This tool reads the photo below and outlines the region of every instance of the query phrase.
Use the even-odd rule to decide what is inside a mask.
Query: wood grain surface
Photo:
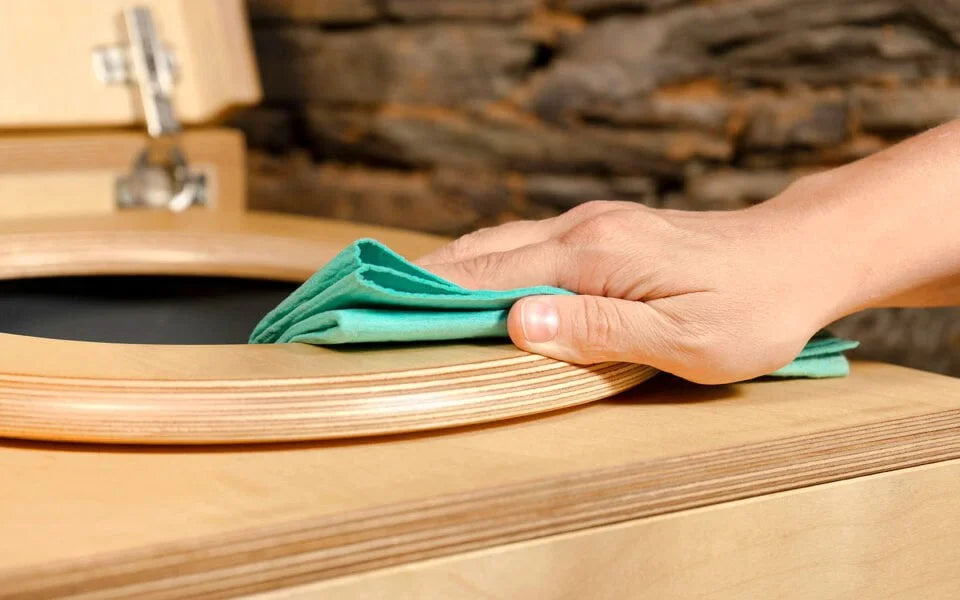
[[[855,362],[850,378],[826,380],[766,381],[704,388],[663,376],[612,399],[540,417],[434,433],[333,442],[196,449],[115,447],[9,442],[0,447],[0,515],[0,596],[31,598],[63,596],[90,598],[217,598],[282,588],[408,562],[725,503],[740,499],[960,458],[960,380],[887,365]],[[740,527],[772,527],[792,513],[788,505],[766,514],[743,513]],[[829,512],[802,518],[816,521],[839,537],[844,529],[830,529]],[[910,488],[896,491],[900,507],[910,502]],[[861,501],[869,505],[871,488],[863,487]],[[759,558],[753,567],[760,574],[768,563]],[[905,544],[909,538],[893,537],[891,545]],[[855,490],[847,502],[859,501]]]
[[[110,344],[42,339],[0,334],[0,436],[31,439],[144,444],[196,444],[323,439],[406,432],[499,420],[564,408],[608,397],[650,378],[656,370],[640,365],[619,363],[579,366],[528,354],[508,344],[407,345],[383,349],[322,348],[296,344],[249,346],[190,346]]]
[[[414,431],[497,420],[563,408],[607,397],[650,378],[655,370],[634,364],[573,365],[521,352],[510,344],[423,345],[374,348],[319,348],[299,344],[211,346],[109,344],[46,339],[0,334],[0,435],[19,438],[120,443],[213,443],[318,439]],[[438,246],[442,238],[302,217],[196,212],[187,215],[135,212],[103,218],[17,221],[0,224],[0,278],[80,274],[202,274],[302,280],[357,237],[374,236],[410,256]]]
[[[960,512],[956,500],[960,495],[960,460],[953,460],[757,497],[427,560],[246,597],[247,600],[493,600],[511,600],[519,598],[596,600],[702,598],[713,600],[788,598],[795,600],[887,600],[894,598],[955,599],[960,588]]]
[[[261,94],[243,0],[98,0],[94,2],[77,2],[73,0],[4,0],[0,5],[0,70],[5,84],[0,87],[0,129],[17,129],[114,126],[140,124],[144,120],[136,86],[106,85],[96,79],[91,60],[94,47],[128,44],[122,17],[123,9],[136,4],[151,8],[161,41],[175,52],[180,73],[172,96],[177,117],[187,125],[213,122],[233,108],[258,102]]]
[[[130,172],[136,159],[147,143],[147,134],[131,131],[114,132],[24,133],[0,135],[0,221],[28,218],[46,218],[106,215],[117,211],[115,186],[118,178]],[[193,170],[204,173],[207,177],[207,206],[191,211],[243,212],[246,204],[246,174],[244,140],[239,132],[227,129],[208,128],[188,131],[180,136],[180,144]]]
[[[444,238],[394,229],[321,219],[265,213],[242,213],[196,210],[181,214],[159,211],[132,210],[110,215],[20,219],[0,222],[0,279],[71,275],[169,274],[174,275],[218,275],[302,282],[348,244],[360,237],[374,237],[410,256],[422,254],[444,243]]]

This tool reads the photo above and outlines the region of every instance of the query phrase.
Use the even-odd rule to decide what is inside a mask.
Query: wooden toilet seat
[[[300,282],[356,238],[373,237],[412,257],[436,247],[444,240],[427,235],[300,217],[245,213],[246,176],[244,140],[239,133],[216,126],[227,113],[257,103],[261,94],[243,0],[204,2],[110,0],[82,6],[68,0],[54,0],[39,7],[29,0],[17,0],[0,6],[0,19],[13,34],[0,61],[17,91],[0,98],[0,280],[48,277],[130,275],[210,276]],[[410,345],[376,348],[323,348],[300,345],[160,345],[73,341],[4,333],[0,335],[0,437],[118,443],[190,444],[318,439],[412,431],[504,419],[581,404],[612,395],[652,375],[647,367],[619,364],[576,366],[522,353],[510,344]],[[179,215],[155,208],[160,206],[189,211]]]
[[[224,294],[223,311],[213,318],[208,304],[189,320],[177,298],[169,317],[182,330],[208,328],[219,336],[151,335],[163,328],[124,287],[137,274],[146,294],[181,277],[187,305],[204,293],[196,277],[251,278],[282,294],[358,237],[373,237],[408,256],[420,255],[445,242],[436,236],[317,219],[246,212],[248,181],[256,204],[316,208],[369,192],[378,204],[404,206],[410,196],[362,186],[316,185],[314,167],[297,168],[293,182],[267,170],[293,156],[272,156],[249,172],[243,136],[222,121],[262,98],[246,9],[255,7],[266,29],[290,28],[289,51],[311,54],[310,76],[325,82],[324,59],[312,47],[347,33],[313,21],[311,2],[255,0],[3,0],[0,107],[0,333],[0,439],[0,457],[0,598],[272,599],[439,598],[759,597],[955,598],[960,557],[960,382],[895,366],[854,361],[850,377],[696,386],[666,376],[607,402],[594,402],[649,378],[653,369],[633,364],[570,365],[493,342],[329,347],[302,345],[199,345],[242,338],[258,310],[235,311],[242,294]],[[370,2],[359,32],[429,27],[396,19],[385,3]],[[503,420],[548,411],[550,416],[419,434],[269,445],[244,444],[388,434]],[[262,115],[234,120],[273,127],[277,96]],[[121,331],[117,305],[130,336],[80,335],[81,320],[95,334]],[[111,296],[90,276],[114,278],[119,292]],[[89,322],[83,317],[90,298],[107,298]],[[281,119],[276,129],[292,136],[300,124]],[[397,72],[415,77],[422,59]],[[95,444],[183,444],[163,448]],[[49,311],[29,302],[52,297]],[[316,159],[336,164],[337,152]]]
[[[269,345],[157,345],[96,343],[0,334],[0,436],[32,439],[155,444],[197,444],[338,438],[413,431],[500,420],[568,407],[611,396],[654,375],[653,368],[629,364],[573,365],[526,353],[509,344],[493,343],[403,345],[372,348],[324,348],[295,344]],[[418,256],[443,242],[442,238],[409,232],[311,218],[265,214],[212,214],[202,211],[175,214],[157,211],[135,211],[104,216],[0,222],[0,279],[79,275],[205,275],[302,281],[344,246],[358,237],[376,237],[405,255]]]

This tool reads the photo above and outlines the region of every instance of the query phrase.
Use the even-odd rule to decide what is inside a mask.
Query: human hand
[[[549,284],[577,292],[578,296],[544,296],[523,298],[511,309],[508,324],[511,340],[522,349],[571,362],[587,364],[608,361],[640,362],[702,384],[730,382],[769,373],[790,362],[814,333],[831,319],[835,308],[821,278],[827,270],[805,248],[802,229],[757,210],[726,212],[691,212],[653,209],[630,202],[589,202],[553,219],[514,222],[469,234],[416,262],[441,276],[471,289],[506,289]]]
[[[728,212],[690,212],[653,209],[627,202],[590,202],[555,218],[534,222],[515,222],[470,234],[419,260],[420,265],[468,288],[502,289],[540,285],[564,287],[580,295],[532,297],[516,302],[509,315],[509,334],[517,347],[575,363],[618,361],[644,363],[694,381],[714,383],[736,381],[768,373],[790,362],[818,329],[845,315],[865,308],[888,306],[949,306],[960,302],[960,184],[955,175],[960,162],[960,118],[853,163],[797,180],[775,198],[747,209]]]

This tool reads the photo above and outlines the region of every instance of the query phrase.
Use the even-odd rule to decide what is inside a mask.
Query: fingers
[[[464,261],[484,254],[509,251],[524,246],[543,242],[550,238],[555,232],[554,224],[547,221],[516,221],[493,227],[481,229],[461,237],[435,251],[421,257],[415,261],[418,265],[426,267],[431,265]]]
[[[464,287],[470,289],[502,290],[543,285],[563,287],[569,282],[571,274],[577,272],[576,256],[570,255],[569,249],[552,239],[542,243],[525,246],[508,251],[484,254],[462,261],[443,264],[426,265],[427,269],[437,275]]]
[[[671,342],[671,327],[658,313],[643,302],[593,296],[535,296],[522,299],[513,306],[508,321],[510,336],[515,345],[527,351],[574,363],[587,364],[610,361],[637,362],[670,371],[676,367],[677,353]]]
[[[558,216],[537,221],[516,221],[493,227],[482,229],[464,236],[439,249],[416,260],[417,265],[424,266],[464,261],[486,254],[509,251],[525,246],[544,242],[565,232],[588,219],[613,210],[622,210],[627,207],[637,209],[637,203],[618,201],[595,201],[582,204]]]

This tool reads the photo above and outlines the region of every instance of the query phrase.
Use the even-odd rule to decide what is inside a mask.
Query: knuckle
[[[603,302],[601,298],[590,296],[583,296],[581,310],[577,311],[572,324],[572,333],[575,341],[577,354],[586,361],[602,359],[620,351],[616,344],[617,337],[624,329],[623,319],[619,311],[610,303]]]
[[[581,246],[598,245],[614,240],[623,230],[623,220],[615,213],[604,213],[589,218],[573,227],[561,236],[561,241],[571,245]]]
[[[615,202],[599,200],[594,200],[582,203],[569,210],[566,214],[581,217],[586,217],[603,213],[611,209],[611,205],[616,205]]]
[[[480,288],[484,286],[484,282],[496,271],[499,260],[498,256],[493,254],[484,254],[465,261],[459,264],[462,285],[469,288]]]
[[[446,256],[455,261],[459,257],[468,254],[475,245],[475,243],[478,237],[476,232],[474,232],[463,236],[455,240],[448,245],[446,249]]]

